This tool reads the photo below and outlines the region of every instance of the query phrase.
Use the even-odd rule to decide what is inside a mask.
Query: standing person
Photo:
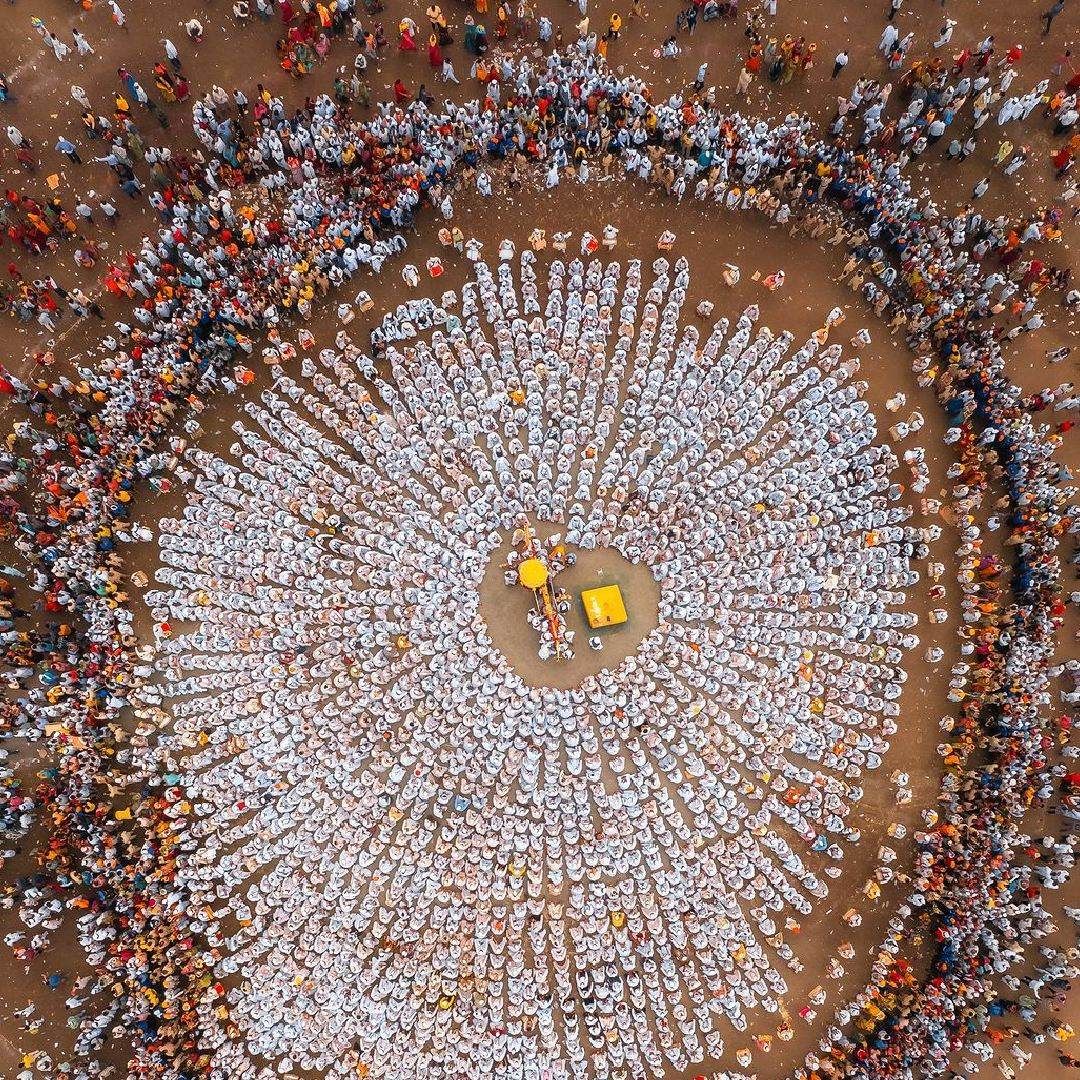
[[[1017,172],[1027,161],[1030,153],[1030,147],[1022,146],[1019,152],[1012,158],[1008,161],[1003,170],[1004,174],[1010,176]]]
[[[82,160],[77,151],[77,147],[71,141],[60,135],[55,146],[56,150],[61,153],[74,163],[80,165],[82,164]]]
[[[161,39],[164,49],[165,55],[174,70],[178,73],[182,70],[182,64],[178,50],[174,43],[173,44],[169,38]]]
[[[45,40],[53,50],[55,55],[58,60],[64,60],[70,52],[70,48],[57,37],[47,30],[44,33]]]
[[[1050,34],[1052,22],[1063,10],[1065,5],[1065,0],[1055,0],[1051,7],[1042,16],[1045,21],[1045,25],[1042,34],[1044,38]]]
[[[1064,134],[1072,128],[1080,117],[1080,113],[1074,104],[1058,114],[1053,131],[1054,136],[1056,137]]]
[[[118,28],[127,29],[127,21],[126,16],[122,9],[118,5],[117,0],[109,0],[109,4],[113,21]]]
[[[836,79],[840,73],[849,63],[849,55],[846,50],[842,50],[835,58],[831,79]]]
[[[951,40],[955,26],[957,25],[956,20],[950,19],[946,19],[944,24],[939,31],[938,36],[932,44],[935,49],[943,47]]]
[[[903,0],[890,0],[890,8],[888,18],[889,23],[893,22],[896,16],[899,12],[903,2]]]
[[[885,27],[879,40],[878,51],[887,57],[892,51],[893,47],[899,39],[899,30],[890,22]]]
[[[990,35],[977,45],[976,49],[975,62],[975,71],[981,71],[987,66],[993,55],[995,50],[994,41],[994,35]]]
[[[94,55],[95,50],[84,35],[77,29],[73,28],[72,34],[79,56]]]

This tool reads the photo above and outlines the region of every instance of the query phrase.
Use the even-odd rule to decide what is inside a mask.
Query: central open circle
[[[529,622],[528,615],[535,606],[534,593],[518,583],[507,584],[506,574],[513,572],[512,561],[520,549],[507,534],[494,550],[480,586],[480,612],[495,646],[501,650],[521,678],[530,685],[569,690],[601,671],[616,668],[658,624],[660,587],[647,566],[630,560],[616,548],[582,548],[567,544],[567,550],[575,559],[551,580],[555,589],[568,594],[569,608],[562,614],[566,628],[572,635],[570,659],[541,658],[540,651],[544,638]],[[626,622],[598,628],[590,627],[582,597],[583,592],[607,586],[618,586],[626,613]],[[533,530],[544,549],[549,550],[548,540],[562,531],[556,524],[537,522]]]

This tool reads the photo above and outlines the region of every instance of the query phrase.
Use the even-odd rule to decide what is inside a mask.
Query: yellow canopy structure
[[[522,562],[518,569],[518,576],[520,584],[527,588],[534,590],[542,588],[548,582],[549,572],[547,566],[538,558],[530,558]]]
[[[627,613],[618,585],[610,585],[582,591],[581,598],[589,625],[593,629],[622,624],[627,621]]]

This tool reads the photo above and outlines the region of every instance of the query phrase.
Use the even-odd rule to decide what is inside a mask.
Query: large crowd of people
[[[176,823],[181,844],[222,853],[181,873],[194,910],[216,912],[205,929],[222,953],[221,970],[245,972],[245,985],[227,993],[233,1038],[207,1013],[202,1027],[219,1069],[253,1077],[258,1056],[345,1078],[362,1062],[386,1078],[470,1072],[538,1078],[661,1074],[722,1057],[727,1034],[717,1020],[746,1032],[750,1009],[779,1014],[787,966],[801,971],[797,933],[860,833],[844,819],[862,795],[862,769],[881,767],[900,713],[901,656],[918,642],[903,597],[918,576],[908,563],[932,530],[904,526],[909,510],[890,501],[892,452],[874,443],[877,425],[855,379],[859,364],[813,337],[789,356],[793,336],[755,328],[756,310],[701,335],[680,321],[691,279],[687,264],[553,260],[542,285],[531,249],[513,270],[514,246],[504,242],[498,271],[478,262],[475,283],[433,310],[431,337],[410,338],[411,310],[398,311],[375,401],[359,380],[356,350],[326,348],[245,407],[229,456],[195,450],[184,517],[161,522],[164,590],[147,593],[155,619],[197,628],[162,642],[170,680],[149,690],[146,718],[174,731],[155,752],[180,763],[197,814]],[[501,534],[541,517],[563,526],[555,546],[616,550],[660,578],[660,624],[624,662],[574,690],[541,692],[521,679],[488,631],[479,588]],[[803,857],[768,824],[780,819],[811,855]],[[322,860],[332,867],[313,894],[309,871]],[[614,794],[598,785],[606,762],[619,779]],[[244,930],[225,935],[226,910]]]
[[[657,103],[642,80],[609,69],[587,32],[579,46],[536,62],[486,54],[482,98],[436,110],[424,100],[378,106],[367,121],[355,121],[342,101],[322,95],[291,115],[265,90],[248,107],[224,92],[194,102],[194,126],[207,154],[140,156],[170,180],[155,195],[162,226],[130,258],[108,267],[107,285],[132,300],[131,316],[107,332],[108,362],[53,379],[47,354],[30,377],[0,371],[0,390],[23,411],[2,453],[5,538],[19,558],[3,569],[2,638],[13,694],[2,706],[5,735],[48,739],[53,760],[28,793],[8,768],[0,820],[15,835],[43,810],[52,830],[34,872],[16,882],[3,898],[32,926],[51,927],[65,908],[74,908],[103,1004],[78,1012],[80,1049],[92,1055],[115,1024],[133,1032],[132,1075],[186,1077],[208,1073],[215,1050],[199,1036],[208,1013],[234,1035],[217,952],[185,875],[184,827],[192,812],[182,774],[125,780],[120,768],[156,737],[148,723],[126,737],[118,720],[146,671],[134,636],[121,544],[145,537],[133,505],[144,482],[165,490],[183,470],[182,454],[201,432],[197,418],[212,393],[251,381],[250,359],[267,338],[279,363],[284,326],[305,318],[330,290],[385,268],[426,206],[452,219],[455,184],[490,192],[493,175],[537,164],[554,185],[624,170],[672,195],[763,213],[794,232],[831,237],[851,253],[844,275],[886,323],[906,331],[921,381],[934,388],[949,419],[961,548],[964,662],[952,683],[958,713],[947,722],[946,772],[936,815],[920,834],[913,892],[890,928],[867,991],[840,1013],[806,1075],[889,1078],[921,1063],[942,1067],[966,1038],[986,1028],[998,978],[1051,926],[1042,893],[1060,882],[1064,852],[1032,856],[1023,816],[1063,778],[1052,752],[1060,734],[1051,718],[1054,639],[1063,616],[1057,541],[1075,527],[1067,506],[1068,476],[1052,457],[1066,427],[1046,428],[1005,373],[1002,343],[1042,325],[1047,297],[1077,303],[1067,269],[1051,266],[1047,246],[1061,235],[1065,214],[1050,207],[1019,222],[982,216],[974,199],[954,214],[915,194],[906,167],[948,132],[970,98],[975,132],[995,104],[1003,123],[1019,123],[1044,101],[1063,135],[1076,123],[1075,85],[1007,98],[1008,54],[995,85],[955,64],[923,64],[898,84],[904,112],[889,119],[891,86],[861,79],[843,101],[828,136],[794,113],[775,126],[719,111],[704,86]],[[8,193],[7,221],[21,244],[52,243],[48,228],[71,235],[86,261],[100,258],[67,210]],[[48,278],[28,283],[14,276],[21,313],[49,326],[50,297],[94,316],[92,302]],[[106,157],[133,197],[142,189],[129,157],[140,136],[128,113]],[[995,509],[1007,532],[1009,562],[990,552],[977,511]],[[913,922],[927,929],[935,945],[929,978],[908,943]],[[375,364],[386,346],[376,340],[366,351]],[[9,129],[13,147],[32,150]],[[101,1066],[76,1064],[86,1077]]]

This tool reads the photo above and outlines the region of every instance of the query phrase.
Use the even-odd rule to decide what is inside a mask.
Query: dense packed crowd
[[[473,1072],[531,1078],[642,1075],[721,1058],[728,1031],[748,1031],[750,1009],[778,1014],[789,988],[783,970],[802,971],[798,933],[861,834],[845,820],[898,727],[902,653],[917,643],[903,597],[917,578],[908,561],[933,531],[905,526],[909,511],[890,502],[892,452],[874,443],[876,425],[856,379],[859,363],[813,337],[792,353],[793,337],[755,326],[756,309],[701,334],[681,320],[691,279],[686,261],[553,262],[542,276],[536,255],[503,241],[497,271],[479,261],[474,283],[430,306],[430,343],[418,300],[386,320],[388,376],[373,379],[381,408],[358,380],[356,348],[324,349],[244,408],[229,455],[195,451],[183,518],[162,520],[162,589],[146,594],[155,618],[195,628],[161,643],[169,678],[147,692],[169,758],[182,754],[186,793],[200,813],[176,824],[182,843],[227,855],[190,864],[181,875],[196,909],[211,910],[222,970],[245,972],[244,985],[227,992],[236,1040],[205,1010],[202,1027],[218,1068],[244,1077],[258,1056],[345,1078],[361,1063],[385,1078]],[[569,692],[527,685],[495,642],[479,594],[501,535],[537,517],[563,525],[548,547],[556,567],[576,549],[615,549],[661,578],[658,625],[624,661]],[[309,875],[318,863],[334,866],[312,894]],[[606,763],[618,781],[612,794],[598,785]],[[776,819],[795,834],[794,844],[766,825]],[[572,651],[575,631],[563,628],[557,641]],[[225,935],[226,910],[244,930]]]
[[[829,139],[796,114],[776,126],[718,113],[704,89],[655,102],[644,82],[609,70],[587,44],[534,64],[495,56],[486,68],[483,99],[435,112],[424,102],[382,106],[363,124],[325,95],[292,115],[265,91],[251,105],[252,126],[238,123],[235,100],[195,102],[195,129],[210,159],[157,159],[179,182],[158,195],[162,226],[128,261],[108,268],[110,287],[133,300],[132,317],[116,329],[110,361],[75,378],[3,375],[0,389],[27,412],[5,445],[2,482],[6,536],[20,563],[4,569],[3,640],[16,695],[3,706],[3,732],[48,739],[54,760],[29,794],[9,776],[1,820],[17,833],[42,806],[54,829],[37,869],[7,897],[32,925],[71,906],[109,1006],[82,1018],[80,1048],[93,1051],[116,1022],[135,1031],[134,1075],[180,1077],[207,1072],[210,1053],[199,1043],[198,1013],[214,1007],[229,1030],[214,948],[200,938],[204,920],[177,882],[177,822],[191,812],[178,773],[126,782],[115,771],[131,757],[116,719],[141,677],[118,545],[143,536],[132,505],[140,481],[166,488],[211,393],[251,379],[247,361],[265,334],[274,344],[287,320],[307,317],[319,296],[392,258],[424,205],[452,216],[453,184],[474,182],[483,194],[497,171],[539,162],[553,184],[587,179],[591,170],[626,170],[672,194],[765,213],[778,223],[819,236],[830,233],[851,250],[846,275],[888,324],[906,329],[920,374],[943,402],[960,459],[954,476],[963,513],[964,671],[955,680],[946,775],[936,822],[918,835],[918,886],[891,930],[849,1033],[836,1028],[808,1071],[823,1076],[897,1077],[917,1060],[941,1064],[964,1037],[983,1026],[995,979],[1049,926],[1041,892],[1055,883],[1054,867],[1031,865],[1022,813],[1055,786],[1049,688],[1054,635],[1063,613],[1055,546],[1072,523],[1054,450],[1063,432],[1041,428],[1003,368],[1000,340],[1041,326],[1037,296],[1049,289],[1076,303],[1067,272],[1048,265],[1044,245],[1060,236],[1061,214],[1049,208],[1020,223],[980,215],[973,202],[954,215],[915,195],[904,169],[938,133],[934,123],[982,94],[961,70],[925,66],[900,88],[909,101],[901,118],[885,120],[890,88],[864,82],[840,109]],[[1001,484],[1012,566],[987,553],[975,513]],[[23,243],[37,243],[48,208],[8,197]],[[936,942],[930,979],[905,944],[912,921],[927,928]],[[18,287],[28,313],[58,286],[45,280]],[[27,628],[31,592],[54,619],[43,632]],[[1054,106],[1058,123],[1076,115],[1067,95]],[[153,737],[141,726],[135,744]]]

